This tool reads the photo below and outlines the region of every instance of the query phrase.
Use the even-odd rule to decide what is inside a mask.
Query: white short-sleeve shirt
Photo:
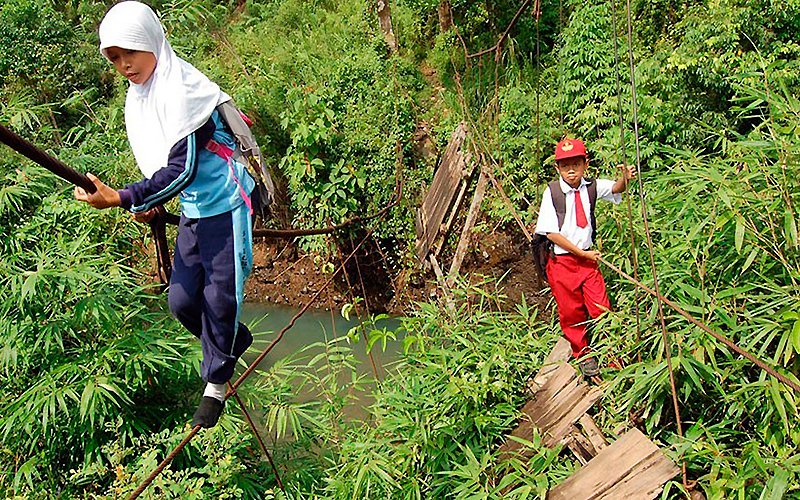
[[[564,222],[559,231],[556,211],[552,201],[549,184],[543,195],[535,231],[536,234],[545,235],[549,233],[559,233],[579,248],[585,250],[589,249],[592,244],[592,232],[589,199],[587,187],[588,183],[585,178],[581,180],[581,184],[577,190],[573,188],[559,176],[559,184],[566,198],[566,210]],[[621,200],[621,195],[612,193],[612,188],[615,182],[607,179],[596,179],[598,200],[605,200],[618,204]],[[578,227],[575,210],[575,191],[579,192],[588,225],[584,228]],[[555,254],[565,254],[569,252],[558,245],[554,245]]]

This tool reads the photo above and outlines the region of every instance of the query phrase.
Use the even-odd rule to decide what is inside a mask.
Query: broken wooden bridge
[[[549,491],[548,500],[573,499],[653,499],[661,492],[665,483],[679,473],[680,469],[650,440],[639,429],[630,429],[611,444],[587,412],[602,396],[602,388],[585,384],[582,377],[567,361],[571,352],[568,342],[561,338],[540,370],[528,385],[533,396],[522,409],[523,416],[519,425],[510,436],[529,442],[537,429],[545,446],[552,447],[561,444],[571,450],[583,466],[577,472]],[[530,456],[530,452],[517,440],[508,438],[501,448],[501,455],[513,455]]]

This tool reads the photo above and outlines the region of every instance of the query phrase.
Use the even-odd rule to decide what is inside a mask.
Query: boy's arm
[[[574,255],[594,261],[597,261],[601,255],[599,251],[593,250],[583,250],[579,248],[571,242],[565,237],[559,233],[548,233],[546,236],[550,241]]]
[[[621,170],[621,174],[619,179],[613,184],[612,189],[612,194],[619,194],[625,191],[627,188],[628,181],[635,177],[636,173],[632,165],[625,165],[621,164],[616,166]]]

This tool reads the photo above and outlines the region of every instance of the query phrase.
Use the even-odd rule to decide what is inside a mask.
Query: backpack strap
[[[588,184],[587,189],[589,197],[590,211],[590,219],[592,230],[592,240],[594,244],[596,232],[596,226],[597,228],[595,213],[595,208],[597,197],[597,184],[594,179],[588,178],[586,180]]]
[[[549,183],[551,198],[556,212],[559,230],[563,225],[566,213],[566,196],[560,186],[560,182],[557,180]],[[586,178],[590,209],[590,218],[592,230],[592,240],[595,240],[596,225],[595,208],[597,197],[597,185],[594,179]]]
[[[248,208],[251,216],[254,215],[253,202],[252,204],[251,196],[246,192],[236,174],[233,163],[235,151],[222,144],[210,139],[206,145],[206,149],[223,159],[229,167],[232,178],[239,189],[240,195]]]
[[[245,164],[259,187],[264,191],[261,195],[261,202],[268,206],[275,197],[275,186],[267,169],[260,149],[249,127],[245,116],[234,104],[231,99],[218,105],[216,109],[230,129],[237,143],[237,149],[234,154],[234,159],[238,160],[241,155],[245,160]]]
[[[562,190],[559,181],[557,180],[549,183],[551,199],[556,212],[559,230],[560,230],[564,223],[566,212],[566,196]]]

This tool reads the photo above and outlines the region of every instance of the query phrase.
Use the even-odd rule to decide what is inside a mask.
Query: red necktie
[[[575,190],[575,200],[576,222],[578,227],[583,228],[587,227],[588,223],[582,203],[582,201],[579,190]]]

